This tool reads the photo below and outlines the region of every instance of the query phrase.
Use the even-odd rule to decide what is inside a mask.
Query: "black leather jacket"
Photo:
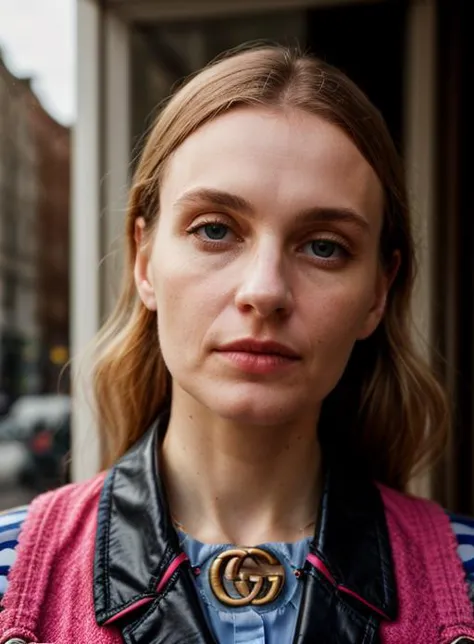
[[[300,580],[304,587],[293,644],[373,644],[379,641],[379,625],[383,619],[394,620],[397,614],[396,587],[383,505],[376,486],[359,474],[347,459],[338,458],[337,462],[326,468],[323,493],[319,513],[319,522],[311,549],[327,567],[335,580],[359,596],[363,601],[341,594],[308,563],[303,570]],[[140,600],[152,597],[158,583],[171,562],[180,552],[178,538],[171,521],[158,467],[158,441],[167,421],[162,418],[121,460],[110,472],[105,483],[100,502],[94,566],[94,595],[96,618],[99,624],[103,624]],[[118,621],[125,643],[133,644],[215,644],[215,639],[209,628],[195,588],[194,573],[187,562],[178,568],[164,594],[157,600],[129,612]]]

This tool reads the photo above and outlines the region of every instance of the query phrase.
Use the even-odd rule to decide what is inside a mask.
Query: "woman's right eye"
[[[192,232],[198,236],[205,241],[224,241],[228,235],[230,231],[228,226],[222,223],[218,222],[212,223],[206,223],[194,228]]]

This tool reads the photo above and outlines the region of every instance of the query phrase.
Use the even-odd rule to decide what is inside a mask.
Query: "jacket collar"
[[[339,450],[337,455],[326,454],[328,458],[324,479],[324,484],[319,513],[319,523],[311,549],[326,565],[337,585],[349,590],[352,595],[358,597],[369,607],[389,621],[396,619],[398,608],[395,575],[384,506],[378,487],[364,475],[364,469],[359,460]]]
[[[94,598],[96,619],[99,624],[104,624],[123,614],[148,601],[158,601],[156,588],[170,564],[180,553],[178,537],[173,527],[158,467],[158,447],[160,438],[166,430],[168,416],[162,415],[144,436],[111,470],[106,480],[100,500],[94,564]],[[383,504],[377,486],[360,475],[356,464],[345,456],[327,459],[318,525],[310,550],[324,563],[338,586],[343,586],[364,603],[364,613],[372,611],[380,622],[380,613],[390,620],[396,619],[397,603],[393,566]],[[303,600],[311,606],[317,598],[317,577],[312,570]],[[213,642],[197,600],[189,608],[204,630],[203,642]],[[310,631],[312,618],[301,608],[300,627]],[[192,589],[192,573],[189,566],[184,569],[185,585]],[[145,637],[140,642],[155,642]],[[300,642],[313,641],[302,637]]]
[[[164,492],[158,470],[158,449],[159,437],[166,428],[168,417],[162,416],[110,471],[105,481],[99,505],[94,567],[94,600],[97,623],[103,624],[136,603],[153,595],[158,583],[173,559],[179,551],[179,544],[176,532],[173,528]]]

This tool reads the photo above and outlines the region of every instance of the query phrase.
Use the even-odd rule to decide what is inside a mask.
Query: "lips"
[[[294,350],[286,345],[273,341],[261,341],[250,338],[245,338],[223,345],[219,346],[217,350],[221,352],[238,352],[262,355],[274,355],[284,357],[288,359],[297,360],[302,357]]]

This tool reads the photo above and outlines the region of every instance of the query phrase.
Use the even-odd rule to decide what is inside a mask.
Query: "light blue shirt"
[[[309,551],[310,537],[294,543],[268,543],[257,546],[274,554],[285,568],[285,583],[278,597],[271,603],[261,606],[230,607],[220,602],[214,595],[209,582],[209,569],[216,556],[230,548],[231,544],[221,545],[208,545],[195,540],[184,533],[179,533],[181,546],[188,556],[192,566],[200,569],[200,573],[196,576],[196,583],[205,614],[212,631],[220,644],[287,644],[293,641],[299,607],[301,600],[303,583],[294,573],[302,567]]]

